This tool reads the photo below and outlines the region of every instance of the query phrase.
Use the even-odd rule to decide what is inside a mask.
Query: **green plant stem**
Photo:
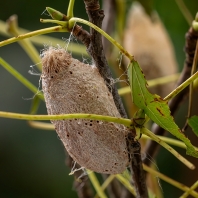
[[[33,43],[35,44],[43,47],[43,44],[49,44],[49,46],[56,46],[58,42],[58,44],[64,43],[63,44],[66,42],[63,40],[59,39],[49,36],[44,35],[40,35],[35,37],[30,37],[29,40]],[[85,56],[89,56],[88,55],[85,48],[86,47],[81,44],[77,44],[73,42],[69,41],[70,43],[70,45],[68,47],[68,51],[72,51],[72,53],[74,53]],[[5,37],[10,37],[11,35],[5,31],[6,27],[7,27],[6,23],[0,20],[0,35],[7,36]],[[28,30],[24,29],[19,27],[18,30],[19,35],[21,34],[25,34],[29,32]],[[50,40],[50,45],[49,43]]]
[[[193,87],[195,87],[194,84],[196,83],[197,79],[195,79],[195,81],[189,85],[189,94],[188,109],[187,118],[190,118],[192,110],[193,98]],[[191,72],[191,76],[197,71],[198,57],[198,41],[197,39],[196,46],[196,47],[194,55],[193,63]],[[188,120],[186,120],[186,122],[183,128],[183,132],[184,131],[187,129],[188,125]]]
[[[68,29],[72,29],[76,22],[78,22],[86,25],[94,29],[101,34],[106,38],[114,45],[124,54],[128,57],[131,62],[134,58],[115,40],[105,32],[97,26],[90,22],[80,18],[73,17],[69,20],[69,24]],[[62,27],[66,27],[68,22],[55,20],[47,19],[41,19],[40,21],[43,23],[54,23],[64,26]]]
[[[98,180],[95,174],[93,173],[95,172],[92,172],[88,174],[88,176],[91,182],[100,198],[107,198],[107,197],[103,191],[103,189],[102,189]]]
[[[116,29],[118,33],[119,39],[120,40],[122,40],[123,35],[123,31],[125,22],[126,14],[126,2],[123,1],[125,0],[115,0],[116,4],[116,7],[120,9],[117,9],[117,15],[116,24],[117,28]]]
[[[29,124],[31,127],[45,130],[53,130],[54,132],[55,128],[54,130],[54,125],[50,123],[46,123],[37,121],[32,121],[30,122],[29,123]],[[181,141],[175,139],[162,136],[156,136],[159,138],[163,141],[170,145],[179,147],[185,149],[187,148],[185,144]],[[144,139],[152,139],[146,135],[143,134],[142,137]],[[198,152],[198,148],[197,147],[193,147],[197,150]]]
[[[197,39],[196,46],[193,62],[193,67],[191,76],[194,72],[195,74],[196,69],[197,71],[198,59],[198,41]],[[195,90],[198,86],[198,79],[195,79],[195,80],[192,85]]]
[[[196,189],[198,186],[198,181],[196,181],[190,188],[189,190],[185,192],[182,196],[179,197],[182,198],[187,198],[188,197],[191,192],[192,194],[192,190],[193,192],[195,188]]]
[[[13,119],[26,120],[56,120],[73,119],[84,119],[99,120],[103,121],[112,122],[125,125],[127,127],[131,127],[133,123],[130,119],[119,118],[115,117],[101,115],[93,114],[81,114],[83,113],[75,114],[70,114],[52,115],[33,115],[16,113],[6,112],[0,111],[0,117]]]
[[[37,30],[32,32],[17,36],[18,37],[14,37],[0,42],[0,47],[16,42],[21,40],[24,39],[39,35],[44,34],[55,32],[68,32],[68,29],[66,27],[60,26],[56,26],[52,27],[39,30]]]
[[[174,186],[183,191],[189,191],[190,189],[190,188],[181,183],[178,182],[174,180],[159,172],[149,167],[144,164],[143,165],[144,170],[157,177],[161,179]],[[194,191],[191,191],[189,194],[197,198],[198,197],[198,193]]]
[[[68,22],[67,21],[63,21],[51,19],[40,19],[40,22],[43,23],[54,23],[59,25],[63,27],[67,27],[68,26]]]
[[[135,197],[135,192],[129,181],[121,175],[119,174],[116,175],[117,180],[118,180],[132,193]]]
[[[141,130],[141,134],[142,133],[150,137],[151,137],[151,139],[155,141],[166,149],[170,152],[179,160],[189,168],[193,170],[194,168],[195,170],[195,166],[190,162],[182,156],[176,151],[174,149],[164,142],[158,137],[153,133],[146,128],[143,127]]]
[[[73,16],[73,11],[75,0],[70,0],[69,3],[67,12],[67,16],[68,18],[72,18]]]
[[[161,85],[172,82],[176,81],[179,78],[180,74],[180,73],[176,74],[175,74],[168,76],[157,78],[150,80],[147,81],[149,88],[156,86]],[[130,86],[128,86],[118,89],[118,93],[121,95],[125,95],[126,94],[131,93],[131,89]]]
[[[187,22],[189,26],[190,26],[193,20],[193,18],[191,14],[184,3],[183,0],[175,0],[179,8]]]
[[[105,32],[101,29],[92,23],[83,19],[74,17],[70,19],[69,22],[69,29],[71,29],[75,24],[77,22],[84,24],[88,26],[89,26],[97,31],[110,41],[110,42],[118,48],[119,48],[120,51],[128,57],[131,62],[134,59],[133,56],[132,56],[115,40]]]
[[[54,131],[55,130],[54,125],[50,123],[46,123],[37,121],[28,121],[29,126],[31,126],[33,128],[44,130],[53,130]]]
[[[53,130],[54,132],[55,128],[54,130],[54,125],[50,124],[52,123],[47,123],[36,121],[33,121],[29,122],[29,125],[32,127],[45,130]],[[159,138],[163,141],[167,143],[168,144],[173,145],[171,146],[176,146],[181,148],[186,149],[186,145],[181,141],[175,139],[162,136],[156,136]],[[146,135],[143,134],[142,137],[144,139],[152,139]],[[194,147],[197,151],[198,151],[198,148]]]
[[[10,73],[25,86],[31,91],[35,94],[37,94],[38,92],[38,88],[36,87],[24,77],[17,71],[5,61],[0,57],[0,64]],[[43,94],[40,94],[40,93],[37,95],[40,99],[44,100]]]
[[[185,144],[181,141],[171,138],[157,135],[158,139],[159,137],[160,139],[168,144],[179,147],[185,149],[187,148]],[[143,134],[142,137],[144,139],[152,139],[146,135]],[[193,147],[197,150],[198,152],[198,148],[197,147]]]
[[[198,72],[197,72],[189,78],[183,83],[180,85],[168,95],[163,99],[166,101],[168,101],[173,98],[185,88],[191,83],[198,77]]]
[[[42,70],[41,60],[39,54],[36,49],[29,40],[25,39],[27,40],[23,40],[19,41],[19,43],[21,46],[31,59],[36,65],[41,72]],[[20,35],[20,33],[18,29],[18,26],[17,17],[18,16],[14,15],[12,16],[7,20],[8,28],[9,33],[10,33],[14,36],[16,37]]]
[[[193,21],[192,24],[193,29],[196,31],[198,31],[198,22],[197,21]]]
[[[108,186],[114,179],[116,176],[114,175],[109,175],[108,177],[101,186],[102,191],[104,191]],[[94,198],[99,198],[98,194],[96,194]]]

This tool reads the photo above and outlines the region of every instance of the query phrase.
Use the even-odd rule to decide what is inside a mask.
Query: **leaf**
[[[198,116],[192,116],[192,117],[188,119],[188,123],[189,125],[192,129],[196,136],[198,136]]]
[[[155,94],[151,94],[148,90],[147,87],[147,83],[145,79],[144,75],[139,65],[136,61],[134,61],[129,64],[128,71],[129,78],[130,84],[132,91],[132,98],[135,105],[139,108],[144,110],[145,114],[152,120],[164,129],[168,131],[186,144],[187,148],[187,154],[198,158],[198,153],[194,148],[189,139],[185,137],[185,136],[181,131],[175,122],[172,116],[168,105],[166,101],[165,101],[159,96]]]

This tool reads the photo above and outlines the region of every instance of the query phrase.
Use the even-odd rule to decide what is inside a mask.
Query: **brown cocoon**
[[[51,47],[42,53],[42,62],[43,66],[42,77],[42,87],[46,103],[47,110],[49,115],[80,113],[96,114],[121,117],[114,103],[112,95],[109,91],[103,79],[100,75],[96,67],[81,62],[71,57],[71,55],[61,48],[57,49]],[[128,131],[123,125],[113,123],[81,119],[73,119],[69,120],[65,120],[51,121],[55,126],[56,131],[58,134],[70,156],[79,164],[83,167],[100,173],[115,174],[123,172],[127,166],[129,162],[128,152],[125,138]]]
[[[173,74],[177,72],[177,65],[173,48],[172,44],[166,31],[160,19],[156,13],[152,14],[152,18],[146,14],[143,7],[138,2],[134,2],[132,7],[129,13],[128,18],[127,24],[126,28],[124,32],[124,39],[123,41],[124,47],[130,54],[134,55],[136,60],[137,60],[145,75],[148,80]],[[169,83],[164,85],[155,87],[151,89],[152,92],[161,96],[164,97],[172,91],[174,87],[174,83]]]

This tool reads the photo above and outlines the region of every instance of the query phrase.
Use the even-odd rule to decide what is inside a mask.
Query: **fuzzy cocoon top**
[[[71,55],[63,49],[59,48],[58,49],[50,47],[42,53],[42,62],[43,66],[42,77],[42,86],[47,108],[48,114],[60,114],[83,113],[95,114],[121,117],[115,105],[112,95],[109,91],[103,79],[99,73],[97,68],[81,62],[71,57]],[[128,133],[128,129],[122,125],[113,123],[81,119],[72,119],[70,120],[63,120],[51,121],[55,126],[55,128],[67,151],[74,160],[83,167],[100,173],[115,174],[123,172],[129,163],[129,157],[125,138]]]

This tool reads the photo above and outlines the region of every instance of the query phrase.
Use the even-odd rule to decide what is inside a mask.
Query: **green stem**
[[[88,174],[88,176],[91,182],[100,198],[107,198],[107,197],[103,191],[102,187],[101,187],[99,182],[95,174],[93,173],[95,172],[92,172]]]
[[[83,19],[74,17],[70,19],[69,22],[69,29],[71,29],[75,24],[77,22],[84,24],[88,26],[89,26],[97,31],[110,41],[110,42],[118,48],[119,48],[120,51],[127,56],[130,60],[131,62],[134,59],[133,56],[132,56],[115,40],[105,32],[101,29],[92,23]]]
[[[171,147],[163,141],[153,133],[147,129],[143,127],[141,130],[141,134],[142,133],[148,136],[153,140],[155,141],[166,149],[170,152],[179,160],[183,163],[189,168],[191,169],[195,169],[195,167],[192,163],[187,160],[176,151]]]
[[[59,44],[64,43],[62,39],[58,39],[53,37],[44,35],[39,35],[41,36],[31,37],[30,36],[29,40],[36,45],[43,47],[43,43],[49,43],[50,40],[50,46],[57,46],[57,42]],[[68,47],[68,51],[72,51],[74,53],[80,54],[78,55],[88,56],[85,46],[81,45],[83,44],[75,43],[70,41],[70,45]],[[10,34],[5,31],[5,30],[7,27],[6,23],[0,20],[0,35],[2,35],[6,37],[10,37]],[[19,36],[21,34],[25,34],[29,32],[28,30],[18,27]]]
[[[190,188],[181,183],[178,182],[172,179],[161,173],[157,171],[152,168],[149,167],[144,164],[143,165],[144,170],[148,172],[156,177],[157,177],[161,179],[174,186],[183,191],[189,191],[190,189]],[[189,194],[195,197],[198,197],[198,193],[194,191],[190,192]]]
[[[33,115],[16,113],[6,112],[0,111],[0,117],[13,119],[28,120],[55,120],[72,119],[82,119],[99,120],[109,122],[113,122],[118,124],[122,124],[126,126],[127,127],[131,127],[132,123],[133,124],[131,120],[129,119],[120,118],[108,116],[93,114],[85,114],[81,113],[77,114],[70,114],[52,115]]]
[[[168,144],[179,147],[184,149],[188,148],[187,147],[184,142],[171,138],[162,136],[156,136],[159,138],[163,141],[167,143]],[[144,139],[150,139],[153,140],[151,138],[143,134],[142,137]],[[198,152],[198,148],[197,147],[193,147],[197,150]]]
[[[72,18],[73,16],[73,11],[75,0],[70,0],[69,3],[67,12],[67,16],[68,18]]]
[[[113,175],[109,175],[108,177],[101,186],[102,191],[104,191],[115,178],[117,176]],[[99,198],[98,194],[96,194],[94,198]]]
[[[193,88],[197,80],[196,78],[194,82],[190,84],[189,89],[189,96],[188,109],[187,118],[190,118],[192,110],[193,100]],[[192,68],[191,72],[191,76],[197,71],[198,57],[198,41],[197,39],[195,52],[194,56]],[[188,125],[188,120],[186,120],[186,122],[183,128],[184,130],[185,132],[185,130]]]
[[[49,123],[42,122],[36,121],[28,121],[29,126],[32,126],[30,127],[42,130],[49,130],[47,131],[52,130],[54,131],[55,129],[53,124]]]
[[[198,72],[197,72],[189,78],[183,83],[174,90],[168,95],[163,99],[166,101],[168,101],[173,98],[185,88],[191,83],[198,77]]]
[[[40,19],[40,22],[43,23],[54,23],[59,25],[63,27],[67,27],[68,26],[68,22],[67,21],[63,21],[51,19]]]
[[[198,181],[196,181],[190,188],[189,190],[185,192],[182,196],[179,197],[182,198],[187,198],[188,197],[191,192],[192,194],[192,190],[193,192],[195,188],[196,189],[198,186]]]
[[[184,3],[183,0],[175,0],[181,12],[188,23],[188,24],[190,27],[193,20],[193,17]]]
[[[19,43],[24,50],[31,59],[36,65],[41,72],[42,69],[41,60],[38,52],[31,42],[27,39],[25,40],[23,40],[19,41]],[[7,28],[9,33],[10,33],[14,36],[16,37],[20,35],[19,31],[18,26],[17,16],[15,15],[11,16],[7,21],[8,28]]]
[[[17,71],[5,61],[1,58],[0,59],[0,64],[10,73],[25,86],[35,94],[39,93],[38,92],[38,88],[36,87],[24,77]],[[44,100],[43,94],[39,94],[37,95],[40,99]]]
[[[2,46],[10,44],[18,41],[24,39],[39,35],[44,34],[50,33],[53,32],[68,32],[68,29],[65,27],[59,26],[55,26],[53,27],[47,28],[39,30],[34,31],[32,32],[17,36],[18,37],[14,37],[0,42],[0,47],[2,47]]]
[[[120,9],[117,9],[117,15],[116,24],[117,28],[116,29],[118,33],[119,37],[119,40],[122,40],[123,36],[123,31],[125,22],[126,14],[126,2],[123,2],[123,0],[116,0],[115,3],[116,3],[116,7]]]
[[[106,38],[114,45],[124,54],[128,57],[130,61],[134,60],[133,56],[130,55],[120,44],[105,32],[97,26],[90,22],[80,18],[72,17],[69,21],[69,25],[68,29],[72,29],[76,22],[79,22],[91,27],[92,28],[99,32],[101,34]],[[49,19],[41,19],[40,21],[43,23],[55,23],[61,25],[61,26],[66,27],[68,22],[64,21],[53,20]]]
[[[176,73],[178,74],[175,74],[163,77],[157,78],[150,80],[147,81],[149,88],[154,87],[160,85],[161,85],[172,82],[176,81],[179,78],[180,74],[181,73]],[[128,86],[118,89],[119,96],[120,95],[124,95],[130,93],[131,93],[131,89],[130,86]]]
[[[116,177],[131,193],[135,196],[135,192],[132,186],[129,181],[120,174],[117,174]]]
[[[197,21],[193,21],[192,24],[193,29],[196,31],[198,31],[198,22]]]

